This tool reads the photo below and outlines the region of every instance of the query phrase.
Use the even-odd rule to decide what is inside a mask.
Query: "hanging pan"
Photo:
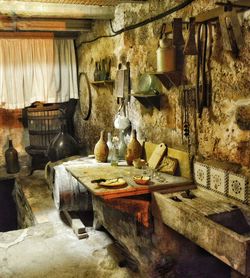
[[[80,108],[84,120],[88,120],[90,116],[92,108],[92,104],[91,89],[88,77],[86,73],[85,72],[81,72],[79,75],[78,80],[79,96],[79,100]]]

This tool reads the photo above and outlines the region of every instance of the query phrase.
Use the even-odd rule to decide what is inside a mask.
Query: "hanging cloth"
[[[71,98],[78,98],[77,77],[76,59],[75,54],[73,40],[34,39],[0,39],[0,107],[8,109],[20,109],[29,106],[36,101],[47,103],[63,102],[67,101]]]
[[[51,102],[62,102],[66,101],[70,98],[78,99],[77,75],[77,70],[75,53],[73,40],[61,40],[59,39],[54,41],[54,78],[56,94],[55,95],[53,101],[50,99]]]

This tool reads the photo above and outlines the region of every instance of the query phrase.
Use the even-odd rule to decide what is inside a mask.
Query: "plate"
[[[117,178],[113,179],[109,179],[104,182],[100,182],[99,184],[100,186],[109,187],[118,187],[127,185],[127,183],[124,179],[120,178]]]
[[[143,74],[139,77],[138,86],[138,91],[144,94],[152,94],[155,90],[159,92],[161,91],[161,87],[160,82],[156,76],[151,74]]]

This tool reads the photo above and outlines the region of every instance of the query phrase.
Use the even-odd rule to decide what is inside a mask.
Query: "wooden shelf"
[[[173,86],[175,86],[177,87],[181,85],[183,80],[182,76],[182,72],[180,71],[175,71],[171,72],[153,72],[149,74],[154,74],[161,82],[164,86],[165,88],[169,89]]]
[[[100,81],[94,81],[90,82],[91,85],[96,86],[113,86],[114,82],[114,80],[104,80]]]
[[[157,94],[159,95],[153,94],[148,94],[137,92],[138,93],[130,94],[134,97],[143,105],[147,108],[155,107],[156,108],[159,110],[160,110],[160,99],[162,95],[163,94]]]

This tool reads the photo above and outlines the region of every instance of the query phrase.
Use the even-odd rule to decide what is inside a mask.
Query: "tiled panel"
[[[209,187],[209,181],[208,170],[208,166],[199,162],[195,162],[194,165],[194,179],[196,183],[207,188]]]
[[[212,167],[210,167],[209,175],[210,177],[210,187],[211,189],[224,195],[226,195],[227,187],[227,181],[228,173],[225,171],[221,169],[216,169]]]
[[[228,196],[236,199],[243,202],[249,202],[248,191],[248,183],[247,178],[241,175],[238,175],[233,173],[229,173],[228,186]]]

